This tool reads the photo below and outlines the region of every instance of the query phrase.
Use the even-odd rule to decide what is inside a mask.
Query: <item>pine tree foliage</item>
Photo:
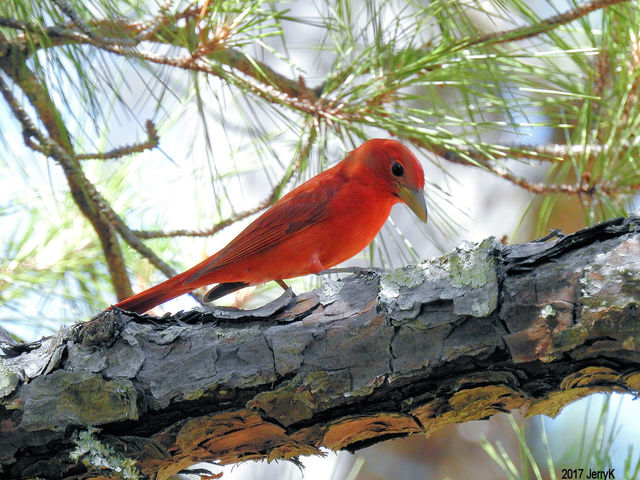
[[[634,2],[619,0],[572,1],[561,10],[554,1],[367,1],[279,2],[260,0],[141,1],[3,0],[0,7],[1,171],[4,192],[0,196],[1,248],[0,299],[17,324],[33,317],[45,320],[53,302],[68,320],[97,311],[114,300],[109,284],[120,298],[150,281],[175,273],[171,259],[188,251],[203,256],[207,239],[218,238],[269,206],[291,187],[321,170],[368,137],[397,137],[438,170],[461,164],[501,178],[535,195],[539,232],[567,198],[578,198],[586,224],[626,213],[640,187],[637,132],[640,115],[638,97],[640,7]],[[371,251],[383,264],[393,250],[403,251],[407,262],[412,254],[399,230],[391,227]],[[440,184],[426,185],[433,218],[441,230],[456,228],[447,221],[448,197]],[[178,207],[166,206],[164,216],[153,208],[152,192],[169,199],[186,184],[193,196]],[[256,197],[256,182],[270,187]],[[175,167],[170,179],[161,163]],[[543,181],[538,178],[541,165],[547,173]],[[250,200],[238,202],[238,191]],[[183,238],[179,251],[174,237]]]

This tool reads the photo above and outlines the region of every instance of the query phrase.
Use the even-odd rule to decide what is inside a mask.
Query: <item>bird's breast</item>
[[[232,267],[223,267],[216,272],[216,281],[225,282],[234,282],[241,281],[251,284],[257,284],[272,280],[291,278],[321,271],[341,263],[359,253],[372,241],[384,224],[388,217],[395,199],[389,195],[385,196],[366,188],[357,185],[351,188],[341,188],[326,205],[327,213],[322,220],[310,224],[284,239],[253,255],[249,255],[241,260],[234,263]]]

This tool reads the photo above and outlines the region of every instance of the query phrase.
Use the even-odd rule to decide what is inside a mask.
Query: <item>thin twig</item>
[[[579,156],[598,156],[606,150],[606,146],[593,144],[581,145],[552,144],[542,145],[528,145],[522,144],[520,145],[511,145],[504,147],[505,156],[510,158],[525,159],[544,161],[566,161]]]
[[[562,184],[558,185],[550,185],[542,183],[534,183],[516,175],[504,167],[497,165],[492,162],[487,162],[486,167],[494,174],[534,194],[550,194],[554,193],[581,194],[594,195],[596,187],[590,184],[583,178],[581,182],[575,185]]]
[[[132,232],[139,238],[144,239],[175,237],[208,237],[235,223],[261,211],[273,204],[280,196],[282,191],[286,186],[290,180],[299,170],[309,156],[313,145],[317,137],[317,128],[312,124],[306,139],[300,146],[296,155],[282,178],[272,190],[271,194],[259,204],[252,208],[231,216],[208,229],[198,230],[192,230],[182,229],[166,231],[136,231]]]
[[[547,162],[568,161],[577,157],[595,157],[601,154],[606,150],[605,146],[597,144],[577,145],[555,144],[540,145],[514,144],[497,147],[491,146],[494,157],[527,160],[541,162]],[[413,143],[423,147],[451,162],[467,166],[477,165],[486,167],[487,154],[472,147],[459,149],[455,151],[439,145],[427,145],[416,139],[411,139]]]
[[[146,150],[151,150],[159,145],[159,139],[157,131],[151,119],[146,121],[145,125],[148,138],[146,142],[117,148],[107,152],[97,153],[76,154],[76,158],[80,160],[94,159],[103,160],[120,158],[135,153],[139,153]]]
[[[631,0],[593,0],[583,5],[575,7],[565,12],[549,18],[541,20],[533,25],[528,25],[510,30],[494,32],[478,37],[465,40],[461,45],[455,47],[455,51],[477,45],[487,45],[504,43],[518,41],[533,37],[549,31],[583,17],[590,13],[613,5],[630,1]]]
[[[152,231],[136,230],[132,232],[140,239],[148,239],[174,237],[208,237],[239,221],[244,219],[261,211],[271,205],[271,195],[267,199],[254,207],[234,215],[222,221],[217,223],[212,227],[208,229],[198,230],[181,229],[165,231]]]
[[[216,76],[225,79],[231,78],[241,87],[272,103],[277,103],[327,121],[332,121],[338,118],[346,120],[341,111],[343,105],[336,106],[326,100],[310,101],[317,97],[315,91],[307,88],[305,95],[296,96],[297,90],[292,90],[290,83],[280,88],[275,87],[275,82],[265,83],[263,79],[247,75],[231,74],[227,71],[223,72],[218,65],[211,64],[204,59],[190,55],[172,57],[145,52],[137,51],[135,56],[152,63],[169,66],[190,71],[194,71]],[[216,61],[221,60],[221,65],[228,65],[235,68],[232,59],[240,57],[226,52],[226,56],[216,55]],[[127,53],[119,46],[108,46],[94,45],[120,55]],[[302,88],[303,82],[296,82],[296,89]]]
[[[42,145],[44,142],[44,135],[39,131],[26,112],[17,101],[8,85],[0,74],[0,92],[9,106],[14,115],[22,126],[25,138],[36,137]],[[39,151],[43,151],[41,147],[39,147]]]
[[[78,13],[73,9],[69,3],[64,0],[52,0],[65,15],[84,33],[91,38],[98,41],[98,38],[92,30],[87,26]]]
[[[0,17],[0,27],[12,28],[13,29],[32,32],[36,30],[34,26],[28,23],[20,21],[16,19],[7,17]]]
[[[131,47],[138,44],[140,40],[134,39],[101,37],[84,21],[76,10],[65,0],[52,0],[58,7],[81,31],[95,42],[107,45],[117,43],[117,44]]]
[[[540,182],[534,183],[516,175],[506,168],[497,164],[479,151],[472,149],[465,151],[452,151],[440,145],[428,145],[416,137],[409,140],[418,146],[438,155],[450,162],[465,166],[478,166],[486,169],[492,173],[534,194],[548,194],[561,193],[583,195],[593,195],[597,192],[610,195],[612,189],[603,185],[590,184],[587,177],[582,178],[580,183],[573,185],[564,184],[556,185],[545,184]],[[599,155],[605,148],[599,145],[576,146],[556,145],[531,147],[533,152],[539,153],[542,157],[528,156],[525,158],[539,159],[546,156],[569,160],[572,156],[582,155],[586,152],[591,155]],[[506,149],[510,158],[518,158],[513,153],[522,153],[521,148],[528,149],[528,146],[514,146]]]

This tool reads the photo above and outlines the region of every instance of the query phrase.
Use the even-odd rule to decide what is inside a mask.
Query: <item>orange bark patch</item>
[[[324,436],[323,443],[325,446],[333,450],[339,450],[345,448],[351,444],[379,436],[384,435],[403,433],[409,434],[421,431],[415,420],[410,416],[401,414],[389,413],[384,413],[366,417],[353,417],[344,419],[329,426]]]

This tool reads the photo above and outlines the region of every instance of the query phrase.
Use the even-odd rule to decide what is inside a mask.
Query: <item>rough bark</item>
[[[4,345],[0,363],[0,463],[3,474],[11,478],[94,478],[98,475],[164,479],[202,460],[226,463],[259,458],[277,459],[319,453],[319,447],[354,450],[389,438],[433,431],[447,424],[486,418],[497,412],[520,408],[524,413],[555,415],[569,402],[597,391],[637,392],[640,386],[640,217],[614,220],[573,234],[520,245],[504,246],[490,239],[478,244],[464,244],[447,255],[391,272],[368,272],[325,283],[322,288],[296,297],[286,296],[253,312],[222,309],[188,311],[158,319],[115,311],[102,313],[89,322],[61,330],[57,335],[29,345]]]

